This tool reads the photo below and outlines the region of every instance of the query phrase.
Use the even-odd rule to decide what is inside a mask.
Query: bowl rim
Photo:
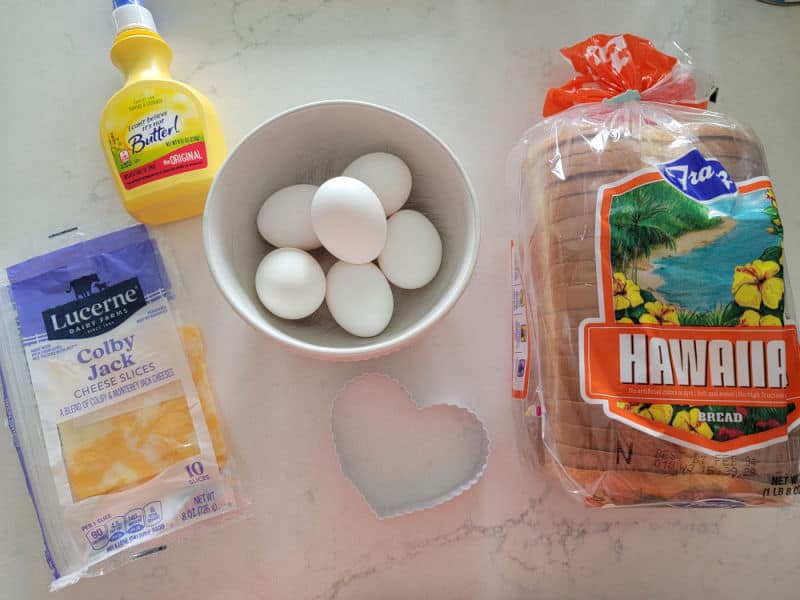
[[[448,145],[429,129],[413,118],[394,109],[366,101],[343,99],[331,99],[303,104],[283,111],[267,119],[255,127],[239,141],[225,159],[214,178],[208,193],[202,222],[204,251],[208,265],[215,283],[227,302],[242,319],[252,327],[274,339],[290,349],[305,356],[326,360],[353,361],[380,357],[405,347],[430,329],[452,309],[467,287],[476,267],[480,246],[480,217],[478,204],[474,188],[461,162]],[[349,106],[384,112],[408,122],[426,135],[442,149],[453,163],[464,181],[468,193],[472,216],[470,238],[468,242],[468,255],[460,267],[453,283],[425,316],[392,339],[350,348],[340,348],[306,342],[287,334],[268,323],[251,319],[239,305],[231,292],[220,283],[221,273],[225,266],[220,258],[221,252],[211,252],[220,244],[211,239],[211,214],[214,210],[212,200],[225,168],[258,132],[280,120],[297,113],[333,106]]]

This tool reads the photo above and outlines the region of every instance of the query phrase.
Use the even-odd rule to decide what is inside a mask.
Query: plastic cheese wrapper
[[[238,503],[229,458],[207,374],[201,333],[196,326],[179,322],[175,271],[169,272],[159,246],[144,226],[136,226],[49,252],[8,268],[6,285],[1,288],[2,320],[0,331],[0,364],[7,417],[44,538],[47,561],[54,574],[53,590],[75,582],[82,576],[100,574],[124,562],[164,548],[166,536],[195,523],[233,513]]]
[[[762,147],[754,132],[735,120],[704,108],[712,88],[700,89],[701,76],[636,35],[597,35],[562,51],[578,73],[570,83],[547,94],[543,120],[526,133],[508,161],[519,209],[515,242],[531,321],[526,329],[532,344],[531,381],[519,412],[531,445],[543,442],[568,491],[592,505],[753,506],[791,504],[800,499],[800,404],[800,358],[794,314],[787,283],[783,247],[784,230]]]

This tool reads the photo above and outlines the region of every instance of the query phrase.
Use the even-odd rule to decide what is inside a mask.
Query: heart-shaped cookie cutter
[[[379,519],[399,516],[435,507],[460,495],[477,483],[486,469],[490,448],[488,434],[481,420],[471,409],[454,404],[418,405],[409,390],[394,378],[378,373],[368,373],[356,377],[345,384],[334,400],[332,410],[332,435],[341,470]]]

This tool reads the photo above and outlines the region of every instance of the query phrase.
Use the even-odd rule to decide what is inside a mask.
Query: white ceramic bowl
[[[305,355],[332,360],[356,360],[377,357],[403,347],[429,329],[453,307],[467,285],[477,260],[479,241],[479,221],[477,204],[472,186],[458,160],[439,138],[411,118],[380,106],[352,101],[327,101],[298,107],[268,120],[244,138],[223,164],[210,190],[204,217],[204,244],[211,272],[227,301],[245,321],[286,346]],[[411,197],[405,208],[417,208],[432,220],[444,240],[442,266],[435,279],[422,289],[405,291],[394,288],[395,312],[387,329],[377,337],[363,339],[350,335],[336,325],[324,307],[307,319],[292,322],[272,315],[260,304],[253,281],[258,263],[273,248],[261,238],[256,228],[256,215],[266,197],[287,185],[302,183],[318,184],[340,173],[355,158],[377,150],[399,155],[408,165],[414,178]]]

